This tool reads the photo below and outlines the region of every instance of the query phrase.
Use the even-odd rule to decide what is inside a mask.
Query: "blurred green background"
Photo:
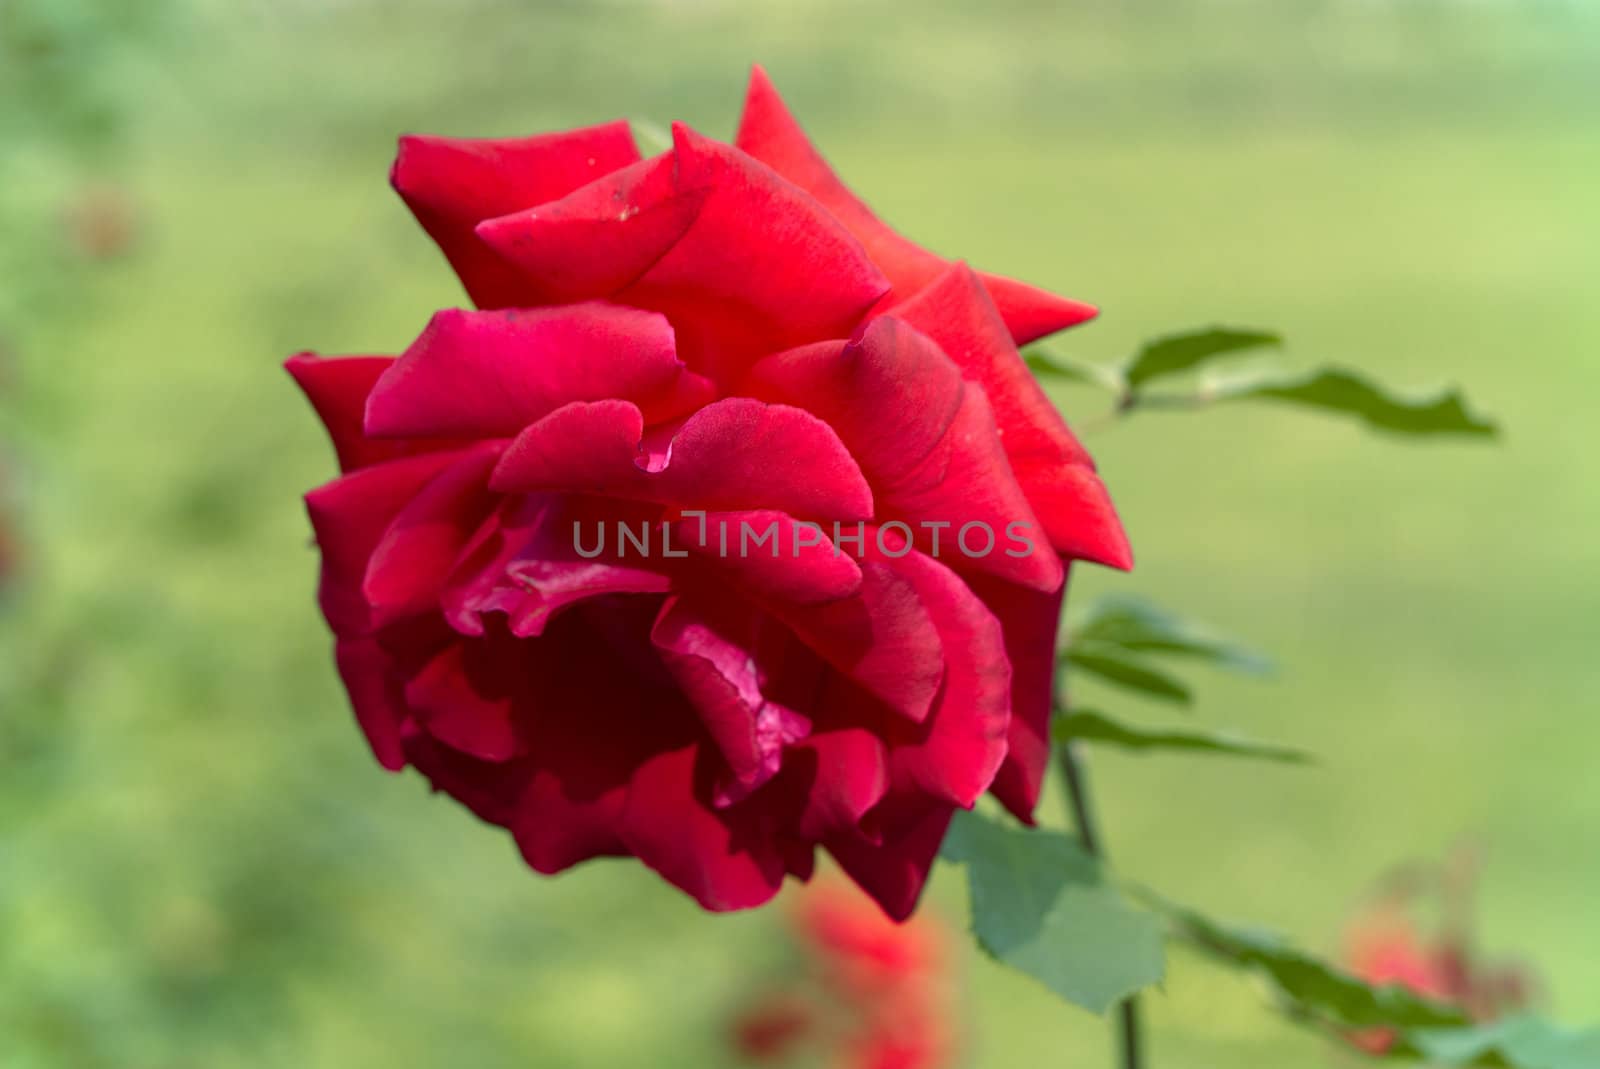
[[[1269,684],[1205,678],[1197,717],[1318,751],[1316,770],[1096,755],[1103,820],[1122,871],[1220,915],[1261,920],[1331,950],[1352,902],[1390,864],[1474,838],[1489,852],[1481,908],[1486,946],[1536,962],[1557,1018],[1600,1018],[1600,781],[1595,780],[1600,422],[1600,6],[1528,0],[1150,0],[756,4],[719,0],[542,4],[487,0],[238,0],[184,3],[0,0],[0,502],[21,528],[22,559],[0,603],[0,1067],[142,1068],[725,1065],[728,1008],[786,954],[775,913],[709,917],[635,863],[595,863],[551,881],[527,873],[507,838],[372,762],[347,712],[312,595],[316,563],[297,495],[334,471],[322,433],[278,365],[291,351],[398,351],[438,308],[464,301],[442,260],[384,184],[396,134],[508,135],[632,115],[732,133],[749,62],[762,61],[840,171],[895,225],[939,250],[1102,304],[1103,319],[1054,343],[1077,357],[1112,358],[1155,332],[1218,321],[1283,330],[1295,363],[1348,362],[1404,387],[1460,381],[1508,430],[1501,446],[1416,444],[1374,438],[1345,423],[1271,409],[1147,416],[1088,434],[1141,558],[1132,577],[1081,569],[1073,596],[1139,591],[1270,649],[1284,670]],[[1180,955],[1149,1006],[1159,1067],[1319,1066],[1344,1057],[1272,1018],[1259,989]],[[972,955],[964,965],[972,1065],[1106,1065],[1105,1026]],[[1084,699],[1132,718],[1171,715],[1084,684]],[[960,922],[960,879],[941,867],[932,904]],[[1069,419],[1093,424],[1103,399],[1064,391]]]

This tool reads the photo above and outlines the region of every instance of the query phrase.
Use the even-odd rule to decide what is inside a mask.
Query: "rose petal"
[[[557,495],[535,495],[510,500],[476,535],[447,582],[441,598],[445,619],[454,630],[466,635],[484,634],[484,613],[503,612],[513,635],[525,637],[540,635],[559,612],[588,599],[622,593],[664,593],[672,587],[668,560],[625,557],[626,548],[616,530],[618,523],[635,532],[656,524],[653,507],[630,510],[620,503]]]
[[[323,360],[310,353],[300,353],[289,359],[284,365],[311,404],[327,430],[335,450],[341,470],[347,472],[381,460],[393,459],[396,451],[394,443],[370,443],[364,436],[362,421],[367,397],[378,378],[394,361],[388,356],[362,356]]]
[[[764,694],[758,661],[760,621],[750,610],[702,599],[698,602],[679,597],[667,599],[650,637],[726,762],[732,781],[718,785],[712,801],[722,807],[746,797],[778,773],[786,746],[804,737],[811,726],[803,715]]]
[[[868,325],[859,339],[840,348],[825,342],[768,357],[753,367],[748,383],[756,395],[800,405],[817,414],[838,432],[874,488],[879,523],[897,519],[912,524],[914,544],[937,556],[1043,590],[1054,589],[1062,580],[1061,564],[1052,551],[1017,553],[1008,532],[1038,530],[1039,522],[1013,475],[996,424],[982,391],[963,383],[958,369],[929,338],[894,318],[879,318]]]
[[[375,626],[380,627],[411,614],[437,610],[443,585],[478,527],[495,508],[498,498],[488,491],[487,480],[499,458],[501,448],[491,444],[476,446],[418,490],[394,518],[370,555],[361,589]]]
[[[890,280],[897,300],[922,289],[949,262],[903,237],[879,220],[864,203],[849,190],[813,146],[772,85],[763,69],[754,67],[735,145],[815,197],[862,242],[871,258]],[[998,276],[984,275],[983,279],[1017,345],[1091,319],[1097,312],[1093,306],[1056,296],[1026,284]]]
[[[311,403],[330,436],[341,470],[346,473],[386,461],[440,450],[461,448],[471,443],[458,439],[436,438],[390,439],[377,440],[366,438],[363,426],[367,398],[378,379],[395,361],[391,356],[322,357],[311,353],[300,353],[286,361],[285,367]]]
[[[591,857],[631,853],[621,831],[629,783],[642,764],[653,755],[689,745],[700,736],[692,714],[666,673],[634,670],[631,666],[642,658],[656,659],[649,646],[648,628],[659,611],[659,598],[636,598],[588,613],[588,604],[557,618],[542,641],[557,643],[556,667],[541,683],[539,714],[532,720],[530,738],[532,770],[510,825],[527,862],[539,872],[553,873]]]
[[[899,717],[874,717],[871,708],[848,692],[830,691],[822,701],[856,709],[857,722],[873,724],[888,748],[892,782],[898,791],[911,791],[969,809],[990,786],[1006,755],[1011,703],[1011,671],[1000,623],[955,572],[919,552],[882,563],[911,585],[937,630],[945,669],[944,681],[932,710],[920,724]]]
[[[760,811],[748,804],[718,810],[704,800],[710,789],[696,773],[697,746],[690,745],[649,758],[631,779],[621,822],[621,836],[631,853],[709,910],[724,911],[758,906],[771,899],[777,892],[788,869],[786,858]]]
[[[533,650],[513,654],[498,643],[491,646],[488,639],[460,640],[450,645],[405,685],[406,701],[428,733],[444,745],[481,761],[501,762],[529,753],[527,718],[533,715],[535,685],[522,661],[537,659]]]
[[[924,801],[890,798],[880,808],[887,828],[880,843],[864,835],[842,835],[826,840],[826,848],[845,872],[895,920],[903,921],[913,913],[954,811],[953,807]]]
[[[833,542],[821,525],[804,523],[772,509],[734,512],[713,512],[678,519],[672,526],[671,545],[675,551],[689,552],[706,563],[708,571],[724,577],[759,598],[809,605],[836,600],[855,594],[861,588],[861,570],[852,555]]]
[[[779,629],[763,626],[756,644],[763,697],[804,715],[810,726],[804,737],[788,741],[783,748],[781,771],[763,787],[757,803],[769,811],[785,834],[780,837],[790,863],[790,871],[807,878],[813,852],[791,848],[795,842],[813,843],[831,835],[862,830],[864,817],[883,799],[890,782],[885,746],[868,727],[851,719],[848,711],[827,700],[825,681],[835,671],[803,644]]]
[[[873,732],[861,726],[821,726],[814,723],[812,733],[785,750],[783,770],[771,789],[787,802],[774,803],[793,811],[788,824],[801,840],[816,842],[835,836],[872,835],[862,824],[868,813],[883,799],[889,787],[889,771],[884,745]]]
[[[402,137],[390,182],[451,263],[476,305],[487,308],[522,305],[525,289],[518,273],[478,240],[473,230],[477,223],[564,197],[579,188],[639,159],[627,122],[618,121],[593,127],[520,139],[480,140],[417,136]]]
[[[622,398],[640,405],[648,424],[676,418],[713,399],[711,384],[687,372],[675,355],[672,328],[661,315],[606,304],[592,303],[549,309],[484,312],[449,310],[437,313],[419,338],[378,380],[367,403],[365,429],[373,437],[405,436],[511,437],[568,402]]]
[[[390,672],[390,661],[373,638],[338,640],[335,649],[336,663],[358,723],[380,765],[391,772],[405,767],[406,760],[401,741],[401,729],[409,715],[398,687]]]
[[[684,235],[699,214],[710,188],[683,188],[677,183],[675,155],[668,153],[631,165],[578,189],[562,199],[484,221],[475,230],[480,239],[516,267],[529,304],[557,304],[615,295],[639,279]]]
[[[970,587],[1002,624],[1006,656],[1011,665],[1011,712],[1008,729],[1006,758],[990,789],[997,799],[1022,822],[1030,824],[1047,774],[1051,751],[1050,726],[1057,653],[1056,641],[1065,586],[1052,593],[1040,593],[981,576],[968,577]]]
[[[543,300],[569,300],[598,297],[665,312],[678,330],[679,351],[693,367],[722,382],[734,381],[755,356],[817,338],[847,335],[890,288],[853,237],[810,196],[745,154],[675,123],[673,152],[635,165],[560,202],[483,223],[480,238],[517,266]]]
[[[978,278],[963,264],[953,264],[923,290],[890,312],[929,336],[959,366],[964,377],[981,385],[993,408],[998,425],[1005,429],[1003,444],[1012,469],[1051,542],[1066,557],[1094,561],[1125,570],[1133,563],[1126,536],[1087,452],[1078,443],[1018,353]]]
[[[819,338],[845,336],[888,291],[888,283],[865,255],[858,242],[812,198],[745,153],[704,137],[679,122],[672,127],[678,188],[708,190],[694,224],[620,299],[667,312],[680,331],[680,347],[692,364],[721,382],[736,379],[754,356]]]
[[[552,490],[653,501],[683,507],[713,510],[774,509],[804,518],[855,519],[872,515],[871,491],[855,462],[829,426],[800,409],[731,397],[703,408],[688,419],[664,448],[647,449],[639,408],[625,401],[574,403],[557,410],[524,431],[508,449],[490,485],[506,493]]]
[[[335,634],[351,638],[371,630],[367,603],[361,592],[370,557],[395,517],[424,486],[463,455],[460,451],[432,453],[363,468],[307,493],[305,502],[322,558],[319,600],[323,612]]]
[[[528,759],[499,762],[479,760],[444,744],[413,723],[402,733],[407,761],[428,779],[434,790],[446,793],[485,822],[507,827],[516,819],[519,804],[528,788],[533,769]]]
[[[939,633],[928,608],[921,602],[915,584],[885,563],[860,564],[862,582],[859,592],[849,598],[817,605],[772,605],[771,610],[817,655],[897,714],[915,723],[926,719],[944,679],[945,665]]]

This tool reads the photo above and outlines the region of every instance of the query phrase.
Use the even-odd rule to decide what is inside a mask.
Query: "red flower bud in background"
[[[138,207],[132,195],[124,188],[109,184],[91,186],[78,191],[65,206],[62,219],[67,241],[74,252],[87,259],[96,261],[111,260],[128,252],[134,245],[139,235],[140,223]]]
[[[1477,1022],[1492,1021],[1509,1012],[1527,1007],[1534,986],[1522,967],[1481,961],[1474,947],[1472,900],[1479,861],[1474,853],[1463,849],[1442,866],[1416,865],[1400,871],[1354,919],[1347,930],[1344,959],[1352,974],[1376,986],[1394,985],[1466,1013]],[[1350,1042],[1370,1053],[1381,1054],[1393,1047],[1395,1035],[1381,1027],[1352,1034]],[[1433,907],[1439,916],[1431,928],[1418,920],[1425,907]]]
[[[356,716],[385,768],[412,766],[483,819],[509,829],[531,868],[550,874],[596,856],[635,856],[710,910],[748,908],[772,898],[787,875],[808,879],[820,846],[893,917],[911,913],[952,813],[991,790],[1016,816],[1030,820],[1045,770],[1056,629],[1068,563],[1081,559],[1129,567],[1129,546],[1090,460],[1029,373],[1016,345],[1088,319],[1093,308],[935,256],[889,230],[837,180],[758,69],[733,145],[675,125],[671,150],[642,160],[625,122],[513,140],[403,139],[392,184],[445,254],[480,310],[440,312],[401,356],[294,357],[288,367],[329,429],[344,475],[307,496],[323,564],[320,597]],[[719,545],[718,529],[774,531],[782,556]],[[968,529],[1028,537],[978,554],[955,542]]]
[[[743,1008],[736,1017],[731,1032],[736,1049],[751,1063],[772,1062],[807,1053],[824,1057],[828,1065],[846,1069],[938,1069],[955,1064],[960,1044],[953,1025],[958,1010],[951,933],[935,916],[925,913],[902,925],[889,920],[871,902],[845,884],[824,882],[803,892],[790,915],[790,929],[802,952],[798,968],[781,986]]]

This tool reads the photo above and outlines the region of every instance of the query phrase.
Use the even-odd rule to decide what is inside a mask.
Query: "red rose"
[[[597,855],[634,855],[712,910],[763,903],[789,873],[807,879],[819,844],[894,917],[910,913],[952,812],[989,791],[1027,820],[1044,774],[1053,647],[1066,560],[1130,565],[1126,540],[1091,462],[1028,373],[1015,344],[1087,319],[1093,309],[938,258],[888,230],[833,176],[758,69],[733,146],[676,125],[672,151],[641,161],[624,122],[512,141],[403,138],[392,183],[452,263],[480,311],[442,311],[400,357],[291,358],[288,366],[330,431],[344,475],[306,498],[323,560],[320,598],[356,715],[385,768],[411,765],[482,818],[509,829],[531,867],[550,874]],[[718,534],[767,535],[745,554]]]

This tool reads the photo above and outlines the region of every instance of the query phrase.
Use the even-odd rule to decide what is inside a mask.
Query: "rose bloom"
[[[442,310],[400,356],[293,357],[287,365],[331,434],[343,475],[306,497],[322,561],[320,599],[355,713],[382,766],[413,767],[484,820],[508,829],[530,867],[551,874],[595,856],[635,856],[710,910],[743,909],[767,901],[788,875],[809,879],[819,845],[894,918],[911,912],[952,813],[988,792],[1028,821],[1045,771],[1055,636],[1067,564],[1076,558],[1129,567],[1129,546],[1093,465],[1020,360],[1017,345],[1092,317],[1093,308],[935,256],[888,229],[832,174],[759,69],[731,146],[676,124],[671,151],[642,160],[624,122],[509,141],[402,138],[392,184],[452,264],[478,310]],[[951,554],[950,539],[966,523],[1031,531],[1034,553]],[[776,527],[784,553],[718,551],[717,522]],[[671,556],[611,541],[588,557],[598,525],[670,534]],[[820,544],[789,552],[797,523],[866,532],[859,545]],[[948,524],[936,559],[923,523]]]

